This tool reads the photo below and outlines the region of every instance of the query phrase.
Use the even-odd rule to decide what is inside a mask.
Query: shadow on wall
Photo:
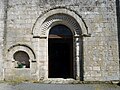
[[[117,26],[118,34],[118,38],[119,50],[119,64],[120,62],[120,1],[118,0],[116,0],[116,9],[117,21]],[[120,81],[119,81],[118,85],[120,86]],[[120,80],[120,75],[119,74],[119,78]],[[119,67],[120,69],[120,64]]]
[[[120,82],[116,85],[120,86]]]
[[[79,52],[81,52],[80,55],[80,63],[79,61],[80,65],[80,81],[84,81],[84,60],[83,47],[83,38],[80,38],[82,39],[78,42],[80,42],[80,46],[79,47],[81,48]]]
[[[118,44],[119,44],[119,60],[120,60],[120,1],[119,0],[116,0],[116,15],[117,15]],[[120,61],[119,61],[120,62]]]

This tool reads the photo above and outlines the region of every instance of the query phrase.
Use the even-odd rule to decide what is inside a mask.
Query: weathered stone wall
[[[10,53],[11,58],[8,57],[9,51],[8,51],[10,48],[10,51],[22,50],[25,48],[23,47],[28,47],[34,51],[37,59],[33,59],[36,61],[37,65],[35,63],[36,69],[29,71],[31,72],[30,77],[35,77],[41,76],[38,78],[44,77],[45,73],[45,72],[39,74],[43,75],[39,75],[38,67],[41,71],[46,70],[44,66],[46,62],[39,61],[42,59],[46,59],[45,54],[44,54],[47,50],[41,54],[39,53],[43,50],[39,48],[44,46],[48,43],[46,41],[35,38],[33,38],[32,31],[33,28],[36,21],[40,15],[44,12],[48,11],[53,8],[58,7],[64,7],[70,9],[74,11],[81,16],[85,23],[89,33],[91,34],[91,37],[83,37],[83,62],[84,70],[83,74],[84,80],[89,81],[104,81],[115,80],[119,80],[119,68],[118,37],[117,28],[116,9],[116,5],[115,0],[8,0],[7,17],[7,23],[6,30],[7,28],[6,37],[6,43],[4,47],[6,48],[6,49],[5,53],[7,62],[6,61],[4,69],[5,68],[6,75],[10,76],[13,74],[11,74],[13,66],[11,65],[12,61],[11,62],[12,54],[14,53]],[[27,48],[25,52],[30,52]],[[2,36],[0,36],[0,40],[2,40]],[[3,32],[2,29],[0,29],[0,32]],[[1,11],[0,14],[2,13],[4,11]],[[16,46],[14,50],[14,47],[11,46]],[[0,10],[3,7],[1,6]],[[10,64],[11,66],[8,65]]]
[[[41,9],[36,5],[37,3],[37,1],[35,0],[8,0],[7,16],[7,30],[6,41],[7,43],[5,47],[6,47],[6,60],[8,60],[5,64],[5,78],[8,79],[6,78],[10,79],[11,77],[16,78],[27,79],[31,80],[33,78],[37,78],[38,76],[38,71],[37,73],[38,66],[37,68],[36,61],[34,60],[39,60],[39,53],[38,49],[39,47],[38,40],[33,38],[32,33],[32,28],[36,20],[40,14],[41,13]],[[34,63],[31,63],[30,68],[31,66],[31,69],[19,70],[22,72],[24,72],[20,75],[19,71],[17,71],[14,66],[14,62],[13,55],[16,51],[24,51],[28,53],[30,57],[34,55],[33,51],[36,53],[34,54],[38,57],[32,57],[30,58],[30,62],[34,61]],[[12,66],[7,66],[10,64]],[[37,62],[38,64],[38,61]],[[25,72],[27,73],[24,73]]]
[[[88,26],[89,30],[91,30],[91,37],[87,38],[84,39],[84,57],[85,79],[90,80],[117,80],[119,76],[119,67],[118,50],[118,43],[117,30],[116,13],[116,9],[115,0],[98,0],[94,1],[90,0],[94,3],[88,4],[93,6],[90,7],[86,7],[85,8],[86,12],[83,12],[83,15],[82,15],[85,20],[85,21]],[[87,8],[89,9],[87,11]],[[93,9],[89,10],[91,8]],[[91,63],[88,63],[89,62]]]
[[[3,43],[4,29],[4,0],[0,0],[0,80],[3,80],[3,60],[4,60],[3,56],[3,52],[4,46],[3,48]]]
[[[117,16],[117,24],[118,34],[118,38],[119,48],[119,52],[120,50],[120,0],[116,0],[116,6],[117,14],[116,12]],[[119,53],[119,63],[120,61],[120,51]],[[120,73],[119,76],[120,78]],[[119,67],[120,69],[120,66]]]

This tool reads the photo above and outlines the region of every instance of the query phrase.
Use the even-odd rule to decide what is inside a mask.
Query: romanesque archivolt
[[[32,30],[33,36],[34,36],[38,37],[36,36],[43,37],[47,37],[49,32],[50,28],[56,25],[61,24],[65,25],[71,29],[75,36],[86,35],[86,36],[89,35],[88,28],[86,24],[80,15],[79,15],[75,12],[66,8],[56,8],[52,9],[49,9],[51,10],[47,11],[39,17],[37,19],[34,25]]]
[[[43,23],[41,29],[41,35],[48,35],[47,31],[48,32],[47,30],[51,29],[52,27],[56,25],[61,24],[65,25],[71,29],[74,35],[80,35],[81,33],[81,29],[77,22],[72,18],[68,15],[64,14],[58,14],[60,13],[53,15],[46,19]],[[76,31],[75,33],[73,32]]]

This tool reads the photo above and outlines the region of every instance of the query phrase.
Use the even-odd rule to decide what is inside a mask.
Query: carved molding
[[[56,25],[61,24],[65,25],[69,28],[70,28],[73,33],[73,34],[79,36],[77,35],[86,34],[87,36],[88,32],[88,29],[84,21],[81,16],[77,14],[73,11],[69,10],[65,8],[56,8],[52,9],[48,11],[45,12],[45,13],[38,17],[34,25],[33,26],[32,33],[34,38],[35,37],[39,37],[37,36],[42,37],[48,37],[49,32],[50,28]]]

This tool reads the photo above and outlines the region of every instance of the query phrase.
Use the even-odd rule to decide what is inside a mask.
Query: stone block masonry
[[[51,55],[49,52],[50,45],[49,43],[50,37],[49,39],[50,30],[55,26],[59,25],[63,25],[69,28],[72,33],[72,42],[70,52],[70,56],[68,64],[71,63],[70,66],[68,65],[69,70],[70,74],[67,79],[81,80],[86,81],[106,81],[119,80],[120,76],[119,69],[120,64],[119,63],[119,59],[118,30],[117,26],[116,5],[116,0],[0,0],[0,80],[11,80],[19,79],[33,81],[47,80],[52,79],[48,77],[50,73],[56,73],[54,72],[50,72],[50,60],[49,56]],[[14,59],[14,54],[19,51],[27,53],[29,57],[30,68],[15,68],[15,64],[18,59],[23,59],[19,57],[16,61],[15,57]],[[60,78],[64,80],[65,78],[58,76],[54,79]],[[60,44],[59,40],[57,41],[56,37],[54,37],[55,41]],[[66,35],[63,31],[62,37]],[[59,68],[62,68],[63,63]],[[55,33],[55,36],[59,33]],[[57,56],[52,56],[57,58]],[[67,54],[66,57],[67,59]]]

